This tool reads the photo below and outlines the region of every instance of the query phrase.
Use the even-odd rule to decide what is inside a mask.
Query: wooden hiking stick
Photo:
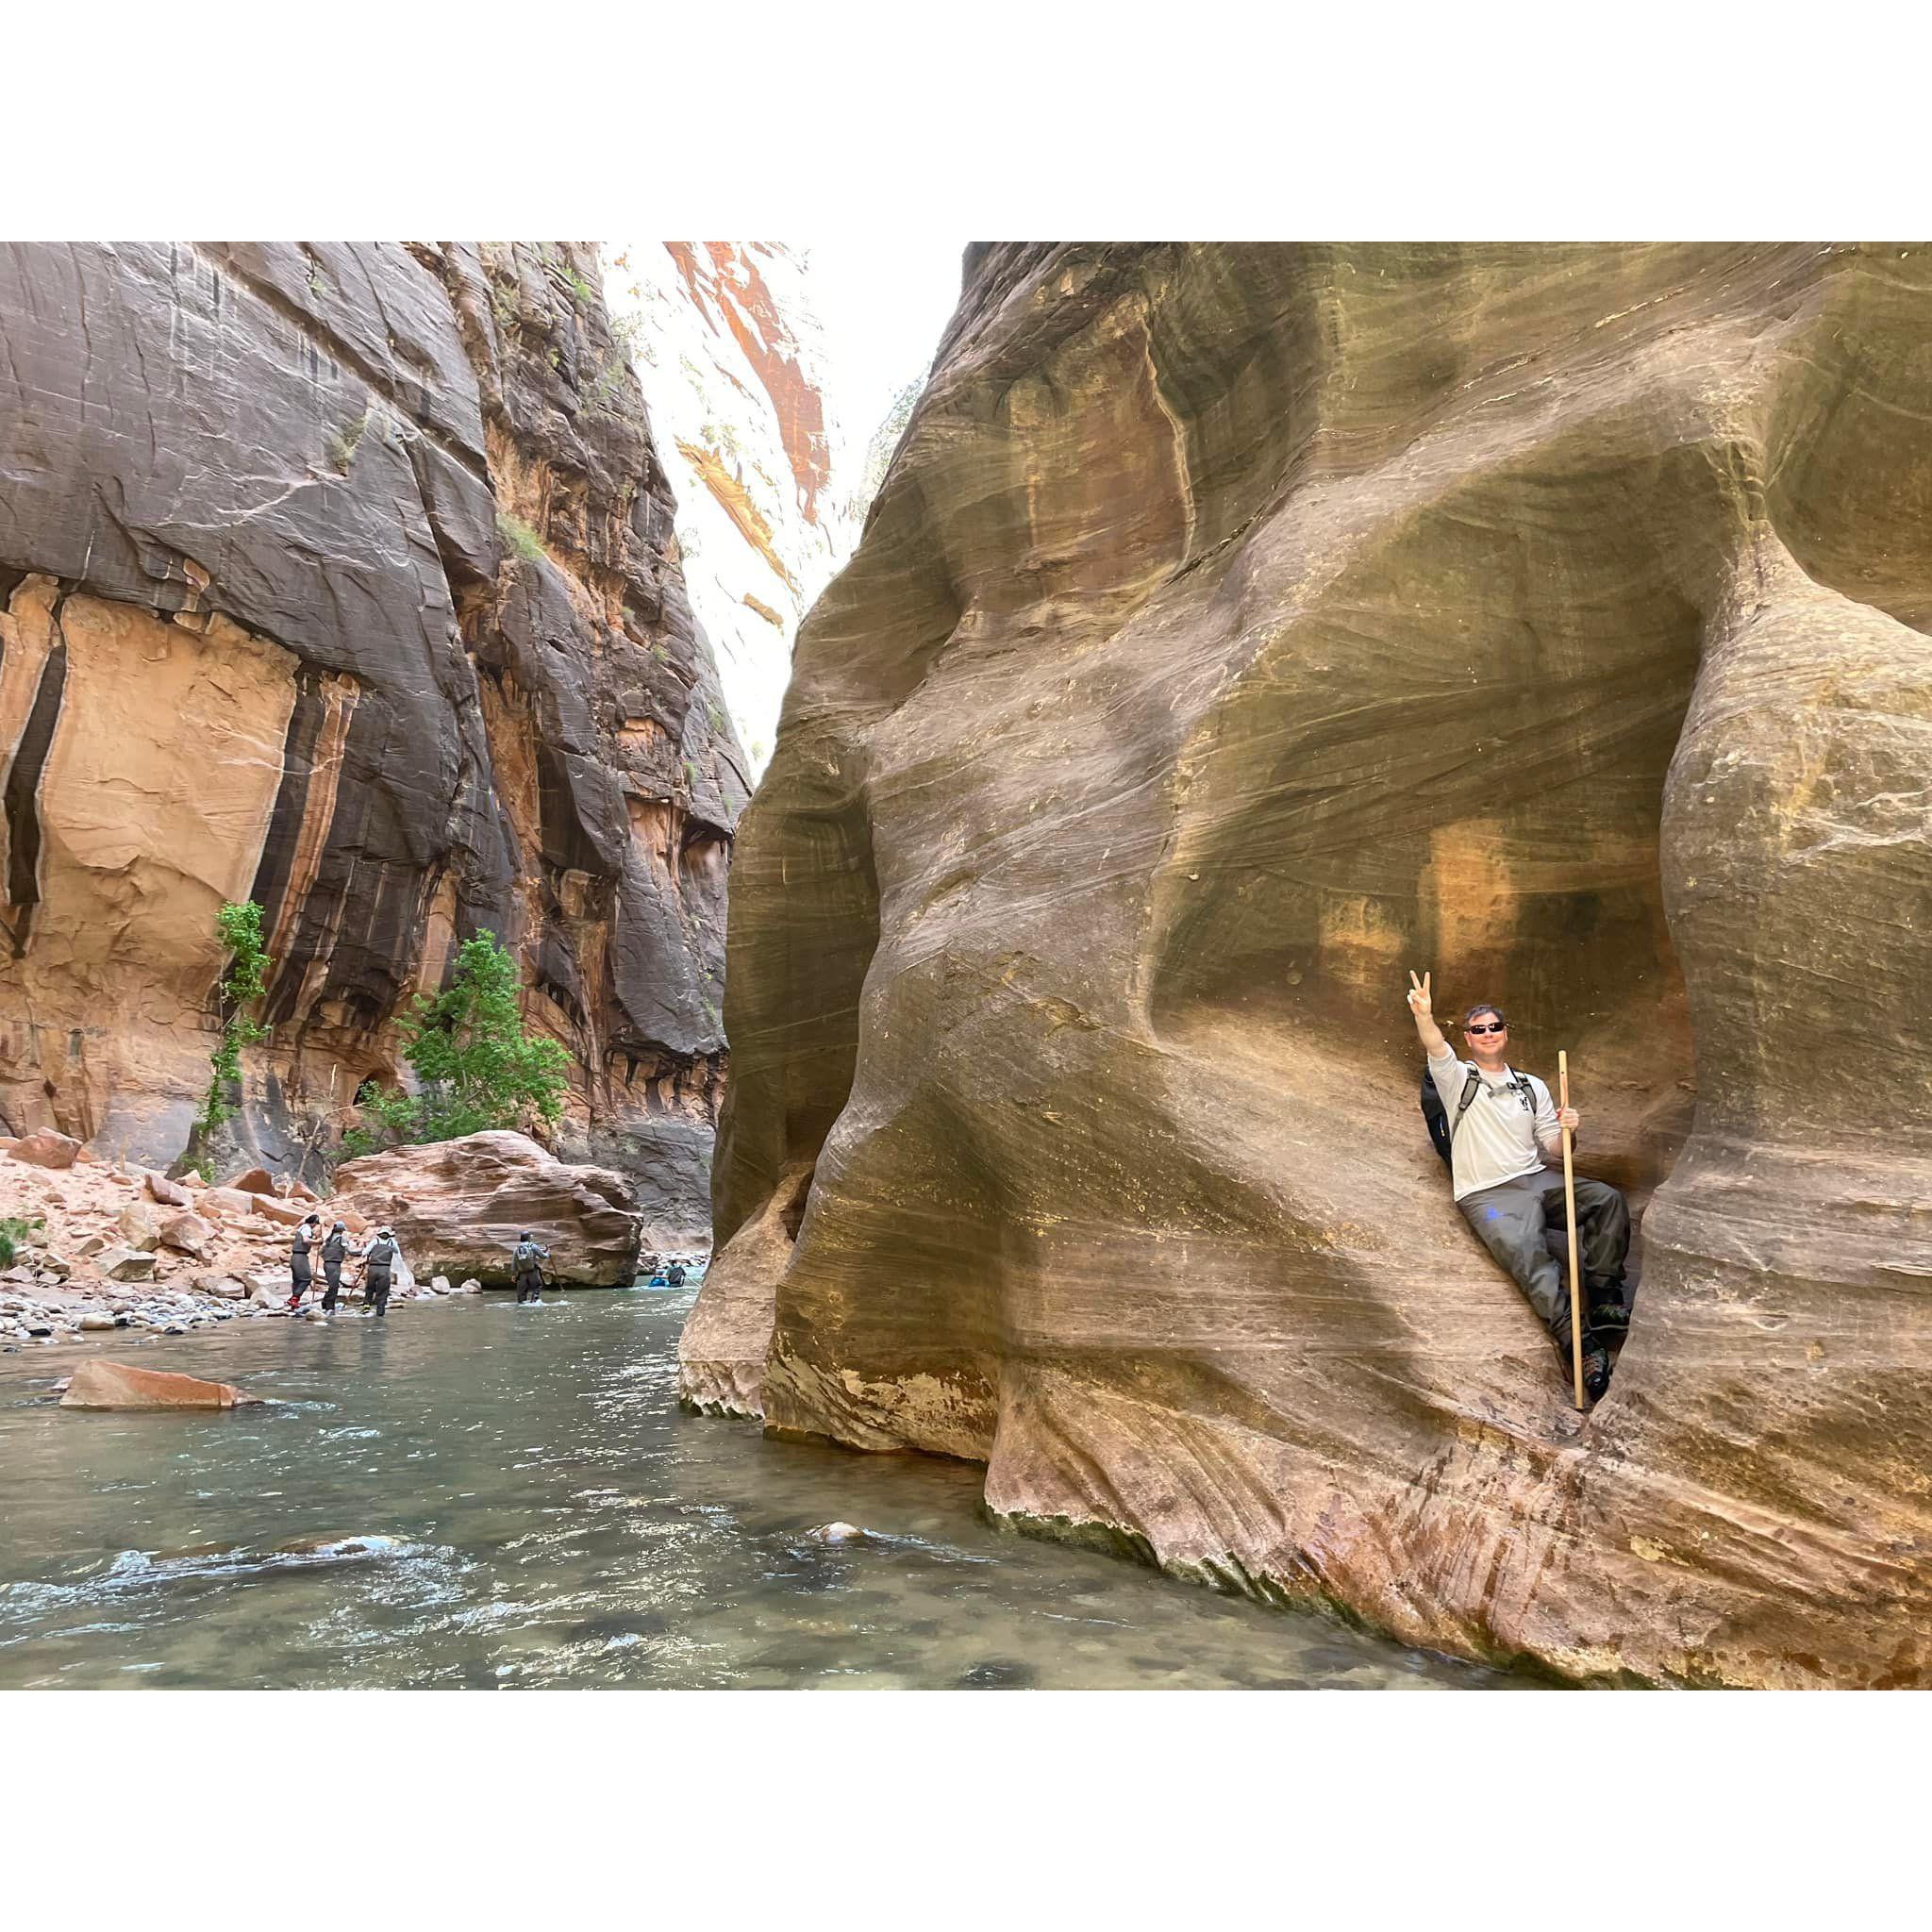
[[[1565,1188],[1573,1348],[1574,1402],[1579,1412],[1586,1407],[1582,1366],[1582,1337],[1583,1327],[1579,1276],[1579,1261],[1574,1191],[1572,1131],[1567,1126],[1561,1129]],[[1558,1050],[1560,1108],[1569,1108],[1567,1052]]]

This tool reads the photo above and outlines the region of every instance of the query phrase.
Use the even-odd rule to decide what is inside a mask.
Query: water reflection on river
[[[688,1417],[675,1408],[675,1336],[694,1291],[583,1293],[521,1311],[507,1295],[395,1309],[387,1323],[252,1321],[148,1346],[118,1335],[102,1354],[241,1383],[271,1403],[227,1415],[118,1416],[58,1411],[46,1386],[82,1358],[76,1346],[0,1357],[0,1686],[398,1687],[569,1685],[684,1688],[1185,1687],[1492,1688],[1510,1680],[1361,1636],[1318,1618],[1287,1616],[1212,1594],[1103,1556],[1022,1541],[980,1520],[979,1470],[924,1457],[867,1456],[766,1441],[754,1425]],[[835,1518],[864,1524],[879,1541],[827,1548],[802,1532]]]

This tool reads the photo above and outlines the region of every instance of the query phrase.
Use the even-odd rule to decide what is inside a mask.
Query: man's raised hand
[[[1412,969],[1409,974],[1411,987],[1407,995],[1407,1004],[1412,1011],[1421,1017],[1432,1017],[1432,997],[1430,984],[1430,974],[1425,972],[1419,980]]]

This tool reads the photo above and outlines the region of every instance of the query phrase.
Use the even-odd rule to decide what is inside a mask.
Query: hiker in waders
[[[1456,1206],[1491,1254],[1516,1280],[1556,1343],[1567,1377],[1572,1364],[1571,1306],[1561,1269],[1545,1241],[1545,1230],[1566,1225],[1563,1171],[1544,1164],[1561,1158],[1563,1129],[1574,1136],[1581,1118],[1574,1108],[1556,1108],[1546,1084],[1507,1063],[1507,1024],[1500,1009],[1486,1002],[1468,1008],[1461,1026],[1472,1059],[1458,1059],[1433,1017],[1429,974],[1412,974],[1407,1002],[1428,1058],[1423,1106],[1439,1150],[1450,1163]],[[1588,1299],[1582,1354],[1584,1391],[1592,1402],[1606,1392],[1611,1370],[1607,1341],[1628,1330],[1624,1271],[1631,1234],[1628,1209],[1621,1191],[1604,1182],[1576,1177],[1574,1192]]]
[[[536,1242],[531,1233],[525,1230],[513,1251],[512,1263],[518,1303],[540,1301],[544,1284],[540,1262],[549,1257],[549,1251]]]
[[[322,1256],[326,1288],[322,1302],[323,1312],[332,1314],[336,1309],[341,1288],[341,1271],[345,1255],[360,1251],[348,1236],[344,1223],[339,1219],[332,1225],[322,1245]]]
[[[386,1225],[377,1229],[375,1236],[366,1251],[363,1282],[364,1298],[378,1319],[385,1316],[391,1285],[391,1271],[399,1252],[391,1230]]]
[[[320,1238],[321,1226],[319,1214],[311,1212],[299,1224],[292,1239],[291,1256],[292,1291],[287,1306],[291,1312],[299,1307],[305,1293],[312,1286],[311,1250]]]

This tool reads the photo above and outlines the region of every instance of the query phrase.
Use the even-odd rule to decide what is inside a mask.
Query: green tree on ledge
[[[494,935],[487,932],[463,943],[449,989],[435,999],[421,995],[400,1027],[404,1057],[418,1075],[420,1093],[376,1090],[361,1101],[363,1111],[380,1129],[357,1128],[344,1135],[341,1149],[344,1158],[374,1151],[385,1141],[418,1143],[444,1141],[486,1130],[522,1127],[533,1114],[553,1127],[561,1116],[571,1063],[564,1046],[550,1038],[526,1034],[520,1008],[517,965]]]
[[[211,1058],[211,1077],[202,1109],[193,1124],[193,1145],[203,1144],[238,1113],[242,1048],[266,1038],[269,1029],[255,1024],[249,1013],[265,992],[266,976],[272,964],[263,947],[261,905],[252,900],[241,904],[225,903],[217,915],[217,931],[232,960],[221,988],[222,1007],[225,1016],[221,1042]]]

